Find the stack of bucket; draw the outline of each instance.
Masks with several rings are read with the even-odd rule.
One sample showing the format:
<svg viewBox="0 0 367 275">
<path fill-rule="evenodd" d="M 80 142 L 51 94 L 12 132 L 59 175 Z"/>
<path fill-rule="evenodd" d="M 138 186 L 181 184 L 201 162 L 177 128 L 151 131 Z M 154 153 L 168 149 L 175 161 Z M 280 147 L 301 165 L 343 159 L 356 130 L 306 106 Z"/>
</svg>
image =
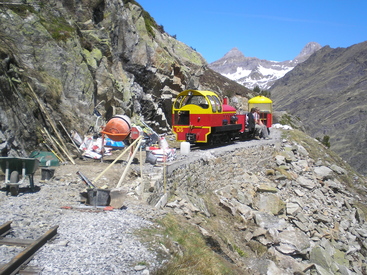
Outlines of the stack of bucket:
<svg viewBox="0 0 367 275">
<path fill-rule="evenodd" d="M 182 155 L 188 155 L 190 152 L 190 143 L 188 142 L 181 142 L 180 147 L 180 151 Z"/>
</svg>

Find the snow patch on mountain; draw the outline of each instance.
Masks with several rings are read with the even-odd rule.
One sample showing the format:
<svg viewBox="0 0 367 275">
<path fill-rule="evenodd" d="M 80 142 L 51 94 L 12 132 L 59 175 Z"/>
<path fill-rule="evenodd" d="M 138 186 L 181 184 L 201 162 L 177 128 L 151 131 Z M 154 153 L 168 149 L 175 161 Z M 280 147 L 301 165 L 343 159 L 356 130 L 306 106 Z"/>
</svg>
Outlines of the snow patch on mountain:
<svg viewBox="0 0 367 275">
<path fill-rule="evenodd" d="M 258 86 L 263 90 L 269 89 L 275 81 L 281 78 L 298 64 L 303 62 L 315 52 L 322 47 L 316 42 L 311 42 L 306 45 L 295 59 L 281 62 L 275 61 L 262 60 L 255 57 L 245 57 L 243 53 L 236 48 L 233 48 L 220 59 L 208 65 L 210 68 L 228 78 L 250 89 Z"/>
<path fill-rule="evenodd" d="M 238 67 L 235 73 L 231 74 L 232 73 L 226 74 L 224 74 L 222 75 L 230 79 L 235 81 L 242 78 L 249 76 L 252 71 L 253 70 L 247 70 L 240 67 Z"/>
<path fill-rule="evenodd" d="M 272 76 L 276 78 L 279 78 L 283 76 L 288 72 L 293 69 L 293 67 L 289 67 L 282 65 L 274 65 L 270 68 L 266 68 L 261 65 L 259 65 L 259 70 L 258 70 L 262 75 L 267 76 Z M 279 70 L 275 68 L 279 67 Z"/>
</svg>

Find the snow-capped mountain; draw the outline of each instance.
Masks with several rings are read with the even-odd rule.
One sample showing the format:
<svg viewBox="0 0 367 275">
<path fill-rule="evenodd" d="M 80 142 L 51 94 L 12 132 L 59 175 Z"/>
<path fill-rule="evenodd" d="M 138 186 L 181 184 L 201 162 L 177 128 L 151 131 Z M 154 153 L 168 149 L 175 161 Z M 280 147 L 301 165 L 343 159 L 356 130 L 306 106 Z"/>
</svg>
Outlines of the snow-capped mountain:
<svg viewBox="0 0 367 275">
<path fill-rule="evenodd" d="M 255 86 L 259 86 L 263 90 L 269 89 L 276 80 L 282 77 L 291 70 L 298 64 L 304 62 L 308 57 L 321 48 L 319 44 L 315 42 L 309 42 L 295 59 L 280 62 L 276 61 L 261 60 L 255 57 L 245 57 L 243 53 L 236 48 L 232 49 L 220 59 L 214 62 L 209 64 L 210 68 L 228 78 L 252 90 Z"/>
</svg>

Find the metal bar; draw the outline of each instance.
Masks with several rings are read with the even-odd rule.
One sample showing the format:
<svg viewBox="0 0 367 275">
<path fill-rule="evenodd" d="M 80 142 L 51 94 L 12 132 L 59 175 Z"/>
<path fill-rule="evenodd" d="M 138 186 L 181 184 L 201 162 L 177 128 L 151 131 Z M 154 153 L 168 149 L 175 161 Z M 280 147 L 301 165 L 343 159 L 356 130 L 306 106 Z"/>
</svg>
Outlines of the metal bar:
<svg viewBox="0 0 367 275">
<path fill-rule="evenodd" d="M 35 241 L 29 246 L 24 250 L 16 256 L 8 263 L 4 265 L 0 268 L 0 275 L 5 275 L 12 274 L 12 273 L 20 268 L 22 264 L 23 264 L 40 248 L 50 239 L 57 234 L 57 230 L 58 226 L 55 226 L 49 230 L 42 236 Z"/>
<path fill-rule="evenodd" d="M 59 122 L 60 124 L 69 138 L 72 142 L 75 148 L 77 149 L 78 153 L 81 153 L 81 151 L 77 145 L 75 143 L 73 139 L 70 135 L 63 123 L 60 121 Z"/>
<path fill-rule="evenodd" d="M 5 184 L 10 182 L 9 177 L 9 163 L 10 162 L 6 161 L 6 165 L 5 178 Z"/>
<path fill-rule="evenodd" d="M 28 265 L 23 269 L 19 270 L 18 274 L 21 275 L 37 275 L 41 274 L 41 270 L 42 272 L 43 268 L 41 268 L 33 266 L 28 266 Z"/>
</svg>

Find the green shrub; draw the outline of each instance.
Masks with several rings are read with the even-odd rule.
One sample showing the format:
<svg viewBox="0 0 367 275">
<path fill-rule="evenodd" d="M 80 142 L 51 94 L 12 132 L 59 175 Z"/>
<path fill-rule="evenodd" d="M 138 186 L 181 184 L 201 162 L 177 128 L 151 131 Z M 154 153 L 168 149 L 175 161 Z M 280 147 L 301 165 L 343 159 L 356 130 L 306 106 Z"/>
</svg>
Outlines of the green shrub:
<svg viewBox="0 0 367 275">
<path fill-rule="evenodd" d="M 330 148 L 330 137 L 326 135 L 321 139 L 322 138 L 315 138 L 318 140 L 325 146 L 328 148 Z"/>
</svg>

